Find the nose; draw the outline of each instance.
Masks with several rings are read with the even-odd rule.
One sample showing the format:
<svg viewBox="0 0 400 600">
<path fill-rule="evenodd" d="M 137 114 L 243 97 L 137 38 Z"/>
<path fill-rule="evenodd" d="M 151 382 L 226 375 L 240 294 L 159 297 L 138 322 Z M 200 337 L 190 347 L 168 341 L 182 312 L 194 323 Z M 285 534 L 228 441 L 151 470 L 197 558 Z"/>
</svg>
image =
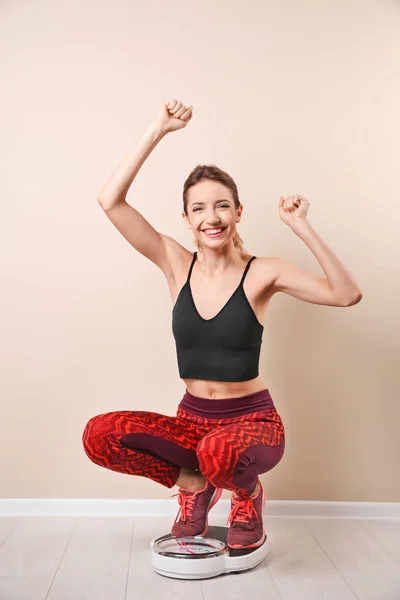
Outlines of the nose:
<svg viewBox="0 0 400 600">
<path fill-rule="evenodd" d="M 214 213 L 212 212 L 207 216 L 206 221 L 212 226 L 221 223 L 220 217 Z"/>
</svg>

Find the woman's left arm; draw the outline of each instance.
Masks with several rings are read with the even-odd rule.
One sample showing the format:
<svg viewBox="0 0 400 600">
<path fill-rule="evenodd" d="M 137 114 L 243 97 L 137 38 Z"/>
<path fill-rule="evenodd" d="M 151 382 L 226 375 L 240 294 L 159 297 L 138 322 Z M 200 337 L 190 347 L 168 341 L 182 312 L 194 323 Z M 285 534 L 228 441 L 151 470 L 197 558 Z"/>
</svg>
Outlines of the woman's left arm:
<svg viewBox="0 0 400 600">
<path fill-rule="evenodd" d="M 314 254 L 326 275 L 327 282 L 334 298 L 341 304 L 339 305 L 350 306 L 359 302 L 362 298 L 362 293 L 354 278 L 334 253 L 312 227 L 306 217 L 307 212 L 310 205 L 309 201 L 299 195 L 286 198 L 281 197 L 279 204 L 280 216 L 283 221 L 290 226 L 293 231 L 302 239 Z M 312 275 L 314 285 L 319 276 Z M 279 287 L 279 276 L 276 283 Z M 284 275 L 281 279 L 281 284 L 284 278 Z"/>
</svg>

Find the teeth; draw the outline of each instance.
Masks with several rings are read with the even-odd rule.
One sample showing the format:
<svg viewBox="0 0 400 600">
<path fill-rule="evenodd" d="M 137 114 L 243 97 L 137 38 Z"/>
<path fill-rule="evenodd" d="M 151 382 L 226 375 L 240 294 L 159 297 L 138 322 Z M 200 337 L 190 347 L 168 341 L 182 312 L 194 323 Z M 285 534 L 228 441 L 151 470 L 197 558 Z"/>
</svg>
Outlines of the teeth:
<svg viewBox="0 0 400 600">
<path fill-rule="evenodd" d="M 214 229 L 212 230 L 210 229 L 204 230 L 208 233 L 212 233 L 210 234 L 217 233 L 218 233 L 224 229 L 222 228 L 218 229 Z"/>
</svg>

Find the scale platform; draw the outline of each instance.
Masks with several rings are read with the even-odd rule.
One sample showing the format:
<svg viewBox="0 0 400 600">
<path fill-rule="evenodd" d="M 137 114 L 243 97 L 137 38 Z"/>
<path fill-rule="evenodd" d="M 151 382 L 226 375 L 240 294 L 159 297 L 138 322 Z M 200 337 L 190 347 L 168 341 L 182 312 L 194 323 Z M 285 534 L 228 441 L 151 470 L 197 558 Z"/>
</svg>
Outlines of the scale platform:
<svg viewBox="0 0 400 600">
<path fill-rule="evenodd" d="M 151 541 L 151 563 L 155 571 L 159 574 L 167 577 L 181 579 L 201 579 L 210 578 L 227 573 L 238 573 L 252 569 L 264 559 L 268 552 L 268 544 L 266 535 L 263 544 L 259 547 L 247 549 L 234 549 L 227 546 L 228 527 L 218 526 L 208 526 L 207 537 L 197 536 L 177 537 L 167 534 L 156 538 Z"/>
</svg>

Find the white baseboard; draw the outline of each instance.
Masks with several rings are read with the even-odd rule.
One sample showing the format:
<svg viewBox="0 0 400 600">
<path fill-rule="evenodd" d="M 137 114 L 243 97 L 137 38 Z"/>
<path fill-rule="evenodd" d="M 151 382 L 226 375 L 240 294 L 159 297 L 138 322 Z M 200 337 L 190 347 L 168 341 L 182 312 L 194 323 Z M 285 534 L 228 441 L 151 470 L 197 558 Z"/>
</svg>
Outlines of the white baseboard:
<svg viewBox="0 0 400 600">
<path fill-rule="evenodd" d="M 119 516 L 148 517 L 175 516 L 179 507 L 176 499 L 89 499 L 75 498 L 71 499 L 57 498 L 2 498 L 0 502 L 0 516 L 8 516 L 23 515 L 28 516 L 39 515 L 46 516 L 51 515 L 78 516 Z M 349 518 L 370 519 L 400 519 L 400 502 L 357 502 L 291 501 L 267 500 L 264 512 L 265 517 Z M 210 516 L 228 517 L 230 510 L 230 499 L 220 499 L 210 512 Z"/>
</svg>

